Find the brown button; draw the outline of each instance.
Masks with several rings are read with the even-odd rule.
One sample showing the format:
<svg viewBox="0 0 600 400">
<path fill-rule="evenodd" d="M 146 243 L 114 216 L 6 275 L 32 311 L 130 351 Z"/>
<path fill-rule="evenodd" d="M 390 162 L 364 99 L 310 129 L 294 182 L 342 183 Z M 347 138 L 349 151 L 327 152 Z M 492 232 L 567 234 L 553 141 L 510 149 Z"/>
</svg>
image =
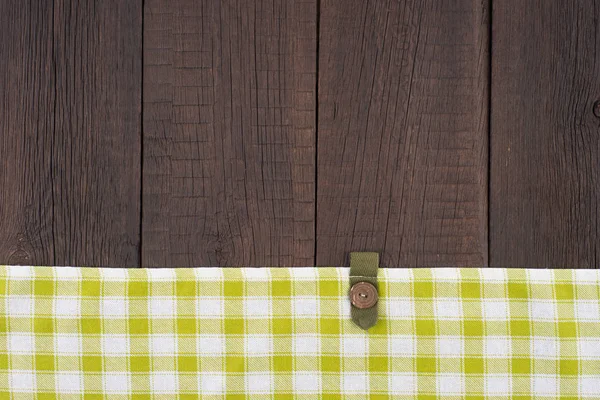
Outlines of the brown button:
<svg viewBox="0 0 600 400">
<path fill-rule="evenodd" d="M 360 309 L 363 309 L 373 307 L 377 303 L 378 299 L 378 295 L 377 290 L 374 285 L 368 282 L 359 282 L 353 285 L 350 290 L 350 297 L 352 305 Z"/>
</svg>

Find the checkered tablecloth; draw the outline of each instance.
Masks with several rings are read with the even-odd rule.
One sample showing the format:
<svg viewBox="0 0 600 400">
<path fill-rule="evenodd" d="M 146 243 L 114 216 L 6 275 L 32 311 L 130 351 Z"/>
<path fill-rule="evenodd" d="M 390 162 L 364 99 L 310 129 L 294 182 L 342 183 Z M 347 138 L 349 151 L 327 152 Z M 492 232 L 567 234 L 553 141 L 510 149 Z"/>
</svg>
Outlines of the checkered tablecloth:
<svg viewBox="0 0 600 400">
<path fill-rule="evenodd" d="M 380 269 L 379 323 L 367 332 L 355 326 L 350 317 L 348 268 L 268 268 L 128 269 L 0 267 L 0 399 L 197 399 L 341 399 L 435 399 L 459 399 L 600 398 L 600 276 L 596 270 L 423 269 Z"/>
</svg>

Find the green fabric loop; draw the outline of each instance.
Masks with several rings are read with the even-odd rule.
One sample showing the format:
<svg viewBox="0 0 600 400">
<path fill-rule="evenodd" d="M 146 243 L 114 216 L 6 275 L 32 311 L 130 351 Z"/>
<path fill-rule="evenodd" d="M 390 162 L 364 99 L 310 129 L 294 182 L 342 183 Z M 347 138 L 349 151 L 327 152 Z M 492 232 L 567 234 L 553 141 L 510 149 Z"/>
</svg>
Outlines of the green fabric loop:
<svg viewBox="0 0 600 400">
<path fill-rule="evenodd" d="M 379 266 L 379 254 L 375 252 L 352 252 L 350 255 L 350 286 L 360 282 L 368 282 L 374 285 L 379 294 L 379 289 L 377 277 Z M 351 318 L 362 329 L 367 330 L 377 323 L 378 315 L 377 309 L 379 304 L 377 302 L 372 308 L 360 309 L 351 304 Z"/>
</svg>

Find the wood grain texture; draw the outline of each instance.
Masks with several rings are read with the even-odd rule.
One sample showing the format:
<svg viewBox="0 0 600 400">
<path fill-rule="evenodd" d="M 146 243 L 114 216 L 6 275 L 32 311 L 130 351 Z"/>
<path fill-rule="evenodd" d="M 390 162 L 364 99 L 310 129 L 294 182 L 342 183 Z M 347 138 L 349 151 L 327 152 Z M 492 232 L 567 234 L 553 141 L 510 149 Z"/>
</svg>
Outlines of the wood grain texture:
<svg viewBox="0 0 600 400">
<path fill-rule="evenodd" d="M 316 34 L 316 0 L 300 1 L 232 0 L 219 2 L 207 0 L 147 0 L 145 4 L 144 41 L 144 73 L 143 260 L 144 267 L 229 266 L 295 266 L 312 265 L 314 261 Z"/>
<path fill-rule="evenodd" d="M 599 30 L 600 2 L 591 0 L 529 1 L 508 0 L 494 3 L 493 33 L 490 198 L 490 263 L 495 266 L 518 267 L 597 267 L 600 260 L 600 120 L 593 113 L 593 105 L 600 97 L 600 35 Z"/>
<path fill-rule="evenodd" d="M 139 266 L 140 217 L 141 1 L 16 1 L 0 2 L 0 91 L 0 262 L 10 264 L 59 265 Z"/>
<path fill-rule="evenodd" d="M 317 213 L 317 265 L 344 265 L 348 251 L 380 251 L 383 265 L 391 267 L 444 266 L 481 266 L 487 264 L 487 135 L 488 113 L 488 10 L 486 1 L 458 0 L 400 1 L 322 0 L 320 24 Z"/>
</svg>

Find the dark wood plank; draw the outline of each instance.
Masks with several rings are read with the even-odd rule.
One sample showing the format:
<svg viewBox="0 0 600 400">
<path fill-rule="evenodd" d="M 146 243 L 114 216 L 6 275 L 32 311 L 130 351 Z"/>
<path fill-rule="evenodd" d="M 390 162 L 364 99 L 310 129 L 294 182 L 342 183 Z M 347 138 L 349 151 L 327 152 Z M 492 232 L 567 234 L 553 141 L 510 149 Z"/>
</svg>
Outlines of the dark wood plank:
<svg viewBox="0 0 600 400">
<path fill-rule="evenodd" d="M 235 0 L 221 2 L 206 0 L 147 0 L 145 4 L 144 41 L 144 83 L 143 250 L 143 265 L 147 267 L 168 266 L 293 266 L 312 265 L 314 261 L 316 34 L 316 0 L 295 1 Z"/>
<path fill-rule="evenodd" d="M 141 1 L 37 1 L 12 0 L 0 2 L 0 157 L 0 264 L 139 266 L 140 219 L 141 31 Z"/>
<path fill-rule="evenodd" d="M 317 215 L 317 265 L 343 265 L 348 251 L 373 250 L 381 252 L 383 264 L 390 267 L 442 266 L 481 266 L 487 264 L 487 166 L 488 82 L 488 10 L 486 1 L 460 0 L 396 1 L 322 0 L 320 25 Z"/>
<path fill-rule="evenodd" d="M 600 119 L 593 114 L 593 105 L 600 97 L 600 2 L 591 0 L 529 1 L 509 0 L 494 2 L 493 37 L 490 197 L 490 263 L 495 266 L 518 267 L 597 267 L 600 259 Z"/>
</svg>

